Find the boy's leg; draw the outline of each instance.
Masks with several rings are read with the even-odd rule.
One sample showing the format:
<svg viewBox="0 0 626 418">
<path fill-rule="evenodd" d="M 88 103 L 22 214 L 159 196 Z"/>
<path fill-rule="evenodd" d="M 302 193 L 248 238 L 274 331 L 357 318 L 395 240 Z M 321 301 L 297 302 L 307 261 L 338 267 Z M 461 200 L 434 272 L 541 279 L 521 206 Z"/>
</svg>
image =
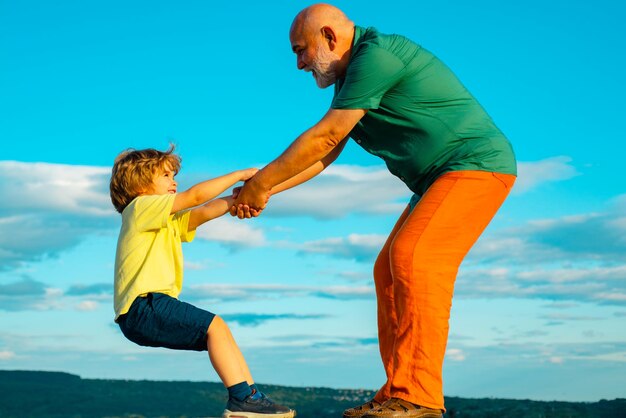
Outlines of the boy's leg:
<svg viewBox="0 0 626 418">
<path fill-rule="evenodd" d="M 250 386 L 254 384 L 249 368 L 226 323 L 219 316 L 215 316 L 207 331 L 207 348 L 212 365 L 229 391 L 229 399 L 223 417 L 254 417 L 291 418 L 295 416 L 295 412 L 289 408 L 275 403 L 263 394 L 252 390 Z"/>
<path fill-rule="evenodd" d="M 207 329 L 216 315 L 212 313 L 167 295 L 159 293 L 151 293 L 144 297 L 137 297 L 127 313 L 117 318 L 120 329 L 129 340 L 141 346 L 160 347 L 181 350 L 203 351 L 207 349 L 206 340 Z"/>
<path fill-rule="evenodd" d="M 253 379 L 244 358 L 235 341 L 227 325 L 219 316 L 215 316 L 207 332 L 207 349 L 212 364 L 225 386 L 229 387 L 244 381 L 251 385 L 254 383 Z"/>
<path fill-rule="evenodd" d="M 223 320 L 211 313 L 167 295 L 158 293 L 152 293 L 144 297 L 138 297 L 133 303 L 129 312 L 117 319 L 121 330 L 128 339 L 140 345 L 175 349 L 201 351 L 208 350 L 211 362 L 225 385 L 229 390 L 229 399 L 224 417 L 253 417 L 292 418 L 295 413 L 290 408 L 278 405 L 260 393 L 254 394 L 250 387 L 253 381 L 246 363 L 227 326 Z"/>
<path fill-rule="evenodd" d="M 141 345 L 178 349 L 199 350 L 207 349 L 212 363 L 226 387 L 245 381 L 249 385 L 254 383 L 247 365 L 226 324 L 222 319 L 209 312 L 166 295 L 160 294 L 151 294 L 144 298 L 139 298 L 129 313 L 129 318 L 125 318 L 120 324 L 122 330 L 129 339 Z"/>
</svg>

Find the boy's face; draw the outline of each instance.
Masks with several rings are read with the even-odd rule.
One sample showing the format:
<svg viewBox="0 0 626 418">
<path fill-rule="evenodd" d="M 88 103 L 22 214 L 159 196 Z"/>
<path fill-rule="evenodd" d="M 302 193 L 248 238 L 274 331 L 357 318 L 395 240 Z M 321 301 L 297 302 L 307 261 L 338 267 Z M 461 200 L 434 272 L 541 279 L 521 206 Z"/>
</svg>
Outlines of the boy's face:
<svg viewBox="0 0 626 418">
<path fill-rule="evenodd" d="M 161 170 L 154 176 L 151 189 L 145 194 L 154 194 L 158 195 L 167 194 L 175 194 L 177 191 L 177 183 L 175 180 L 175 173 L 168 166 L 163 170 Z"/>
</svg>

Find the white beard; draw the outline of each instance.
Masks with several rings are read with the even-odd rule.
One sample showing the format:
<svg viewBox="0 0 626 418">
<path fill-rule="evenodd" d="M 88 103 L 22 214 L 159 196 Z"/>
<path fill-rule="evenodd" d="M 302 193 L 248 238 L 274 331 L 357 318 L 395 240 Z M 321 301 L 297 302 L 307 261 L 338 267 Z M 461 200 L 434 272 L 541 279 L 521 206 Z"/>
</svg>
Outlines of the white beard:
<svg viewBox="0 0 626 418">
<path fill-rule="evenodd" d="M 315 60 L 310 67 L 318 87 L 323 89 L 335 83 L 337 79 L 336 71 L 336 67 L 339 60 L 339 56 L 332 52 L 325 49 L 321 45 L 317 48 Z"/>
</svg>

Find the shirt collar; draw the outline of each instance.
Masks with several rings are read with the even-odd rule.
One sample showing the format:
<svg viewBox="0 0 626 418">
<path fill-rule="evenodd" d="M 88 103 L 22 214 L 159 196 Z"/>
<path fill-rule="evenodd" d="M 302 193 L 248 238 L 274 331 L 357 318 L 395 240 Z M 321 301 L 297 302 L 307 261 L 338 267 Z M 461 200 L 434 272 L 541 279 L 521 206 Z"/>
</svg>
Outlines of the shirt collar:
<svg viewBox="0 0 626 418">
<path fill-rule="evenodd" d="M 356 49 L 356 47 L 363 37 L 366 32 L 365 28 L 359 26 L 355 26 L 354 29 L 354 38 L 351 53 L 351 58 L 354 53 Z"/>
</svg>

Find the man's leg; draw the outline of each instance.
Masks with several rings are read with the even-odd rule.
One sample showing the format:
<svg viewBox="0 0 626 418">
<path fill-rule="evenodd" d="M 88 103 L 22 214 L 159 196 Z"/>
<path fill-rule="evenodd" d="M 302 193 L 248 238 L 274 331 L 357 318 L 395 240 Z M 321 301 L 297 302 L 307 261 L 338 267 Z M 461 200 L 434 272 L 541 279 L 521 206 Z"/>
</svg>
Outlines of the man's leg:
<svg viewBox="0 0 626 418">
<path fill-rule="evenodd" d="M 386 373 L 387 379 L 386 383 L 380 388 L 374 399 L 381 403 L 387 400 L 391 397 L 391 391 L 390 386 L 393 378 L 394 362 L 394 348 L 397 329 L 397 320 L 395 308 L 393 284 L 393 278 L 391 270 L 390 257 L 390 251 L 391 245 L 396 235 L 406 220 L 409 214 L 409 208 L 408 205 L 397 221 L 386 241 L 378 256 L 374 266 L 374 279 L 376 291 L 377 303 L 378 332 L 379 348 L 383 365 Z"/>
<path fill-rule="evenodd" d="M 391 244 L 395 236 L 408 216 L 409 210 L 408 205 L 401 215 L 380 252 L 374 265 L 374 280 L 376 289 L 377 301 L 378 331 L 379 349 L 387 380 L 372 400 L 344 411 L 344 418 L 355 418 L 360 417 L 368 411 L 376 408 L 391 397 L 390 390 L 393 373 L 393 366 L 394 348 L 397 325 L 393 289 L 393 279 L 391 274 L 389 253 Z"/>
<path fill-rule="evenodd" d="M 438 179 L 423 196 L 396 234 L 390 249 L 390 268 L 393 279 L 393 295 L 388 298 L 394 301 L 397 320 L 393 361 L 391 373 L 390 395 L 424 407 L 443 410 L 442 369 L 448 334 L 448 323 L 456 275 L 462 260 L 496 213 L 507 195 L 515 180 L 515 176 L 476 171 L 460 171 L 445 174 Z"/>
</svg>

